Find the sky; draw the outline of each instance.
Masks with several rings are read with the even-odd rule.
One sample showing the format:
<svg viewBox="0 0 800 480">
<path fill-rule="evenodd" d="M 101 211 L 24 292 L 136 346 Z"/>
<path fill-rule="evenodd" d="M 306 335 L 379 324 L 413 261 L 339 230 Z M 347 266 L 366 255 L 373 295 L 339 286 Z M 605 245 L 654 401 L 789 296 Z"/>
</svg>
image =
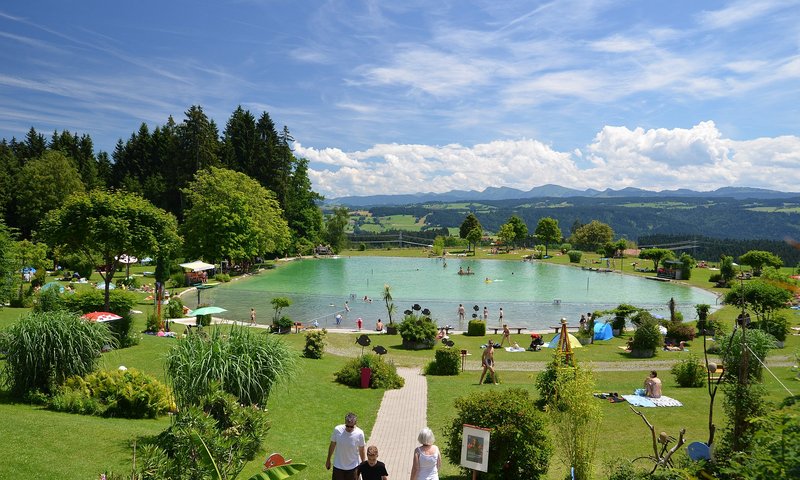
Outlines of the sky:
<svg viewBox="0 0 800 480">
<path fill-rule="evenodd" d="M 152 130 L 172 116 L 179 123 L 191 105 L 200 105 L 222 130 L 238 105 L 257 116 L 267 111 L 280 130 L 286 124 L 295 140 L 294 153 L 309 160 L 313 188 L 329 198 L 353 195 L 396 194 L 509 187 L 526 190 L 545 184 L 597 189 L 635 187 L 655 191 L 684 188 L 706 191 L 728 186 L 753 187 L 800 193 L 800 0 L 671 1 L 577 0 L 556 1 L 474 0 L 415 1 L 295 0 L 76 2 L 30 0 L 0 4 L 0 139 L 23 138 L 31 127 L 48 136 L 55 130 L 91 135 L 96 149 L 111 152 L 119 139 L 127 140 L 144 121 Z"/>
</svg>

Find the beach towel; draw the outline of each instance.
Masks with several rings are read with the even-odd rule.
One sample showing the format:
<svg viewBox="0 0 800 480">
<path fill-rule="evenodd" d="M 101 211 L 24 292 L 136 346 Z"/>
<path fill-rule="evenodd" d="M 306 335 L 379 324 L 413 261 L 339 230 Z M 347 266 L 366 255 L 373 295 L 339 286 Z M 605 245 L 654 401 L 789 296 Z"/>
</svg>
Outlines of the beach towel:
<svg viewBox="0 0 800 480">
<path fill-rule="evenodd" d="M 505 350 L 509 352 L 522 352 L 526 351 L 524 348 L 520 347 L 505 347 Z"/>
<path fill-rule="evenodd" d="M 664 407 L 678 407 L 683 406 L 682 403 L 675 399 L 665 396 L 658 398 L 652 398 L 636 395 L 622 395 L 631 405 L 647 408 Z"/>
</svg>

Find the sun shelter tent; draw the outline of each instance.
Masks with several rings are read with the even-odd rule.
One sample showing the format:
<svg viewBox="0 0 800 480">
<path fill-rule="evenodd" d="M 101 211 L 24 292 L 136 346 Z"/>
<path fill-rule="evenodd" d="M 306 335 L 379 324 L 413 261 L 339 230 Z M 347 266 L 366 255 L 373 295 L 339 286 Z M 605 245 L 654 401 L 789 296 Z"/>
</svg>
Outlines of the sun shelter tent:
<svg viewBox="0 0 800 480">
<path fill-rule="evenodd" d="M 194 262 L 180 264 L 180 266 L 187 270 L 186 275 L 186 283 L 190 285 L 201 284 L 206 282 L 208 277 L 206 271 L 215 269 L 215 265 L 206 263 L 198 260 Z"/>
<path fill-rule="evenodd" d="M 610 324 L 605 322 L 601 323 L 599 322 L 594 324 L 594 340 L 607 340 L 613 338 L 612 328 Z"/>
<path fill-rule="evenodd" d="M 582 348 L 583 346 L 577 338 L 573 335 L 568 333 L 568 337 L 570 341 L 571 348 Z M 548 343 L 548 348 L 555 348 L 558 346 L 561 333 L 555 335 L 555 337 Z"/>
</svg>

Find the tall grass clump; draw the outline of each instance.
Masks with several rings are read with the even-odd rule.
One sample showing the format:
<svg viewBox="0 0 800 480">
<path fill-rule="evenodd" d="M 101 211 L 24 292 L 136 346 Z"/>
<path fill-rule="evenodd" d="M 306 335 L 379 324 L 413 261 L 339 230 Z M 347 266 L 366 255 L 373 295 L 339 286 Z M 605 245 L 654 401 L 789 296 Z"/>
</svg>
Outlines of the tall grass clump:
<svg viewBox="0 0 800 480">
<path fill-rule="evenodd" d="M 8 387 L 13 395 L 19 397 L 37 391 L 50 395 L 71 376 L 84 376 L 94 371 L 103 346 L 113 344 L 114 340 L 106 324 L 90 323 L 73 314 L 63 311 L 50 312 L 32 313 L 10 326 L 0 338 L 0 350 L 6 353 L 6 359 L 2 376 L 3 383 Z"/>
<path fill-rule="evenodd" d="M 233 327 L 226 337 L 217 328 L 208 336 L 191 334 L 182 339 L 168 352 L 165 364 L 167 377 L 172 387 L 178 407 L 200 404 L 201 399 L 209 393 L 213 382 L 218 382 L 224 391 L 233 395 L 243 404 L 265 407 L 273 385 L 287 378 L 296 369 L 296 360 L 290 349 L 280 338 L 263 333 L 255 333 L 245 327 Z"/>
</svg>

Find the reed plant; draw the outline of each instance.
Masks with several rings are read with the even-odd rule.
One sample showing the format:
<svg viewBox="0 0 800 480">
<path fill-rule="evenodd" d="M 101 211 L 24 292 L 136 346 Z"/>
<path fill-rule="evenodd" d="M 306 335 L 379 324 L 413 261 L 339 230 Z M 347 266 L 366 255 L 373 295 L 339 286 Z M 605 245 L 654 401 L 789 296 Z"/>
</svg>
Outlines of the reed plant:
<svg viewBox="0 0 800 480">
<path fill-rule="evenodd" d="M 241 404 L 265 407 L 272 387 L 277 383 L 288 378 L 295 371 L 296 359 L 290 348 L 278 337 L 264 333 L 256 333 L 247 328 L 234 326 L 226 336 L 219 329 L 215 329 L 208 335 L 191 334 L 182 339 L 168 352 L 165 364 L 167 377 L 171 385 L 179 408 L 200 403 L 201 399 L 209 393 L 212 382 L 218 382 L 225 391 L 235 396 Z"/>
<path fill-rule="evenodd" d="M 1 338 L 0 351 L 5 352 L 6 358 L 2 378 L 14 396 L 21 397 L 36 391 L 50 395 L 71 376 L 84 376 L 94 371 L 104 346 L 115 344 L 107 325 L 100 323 L 91 323 L 82 319 L 75 314 L 62 311 L 32 313 L 10 326 Z"/>
</svg>

